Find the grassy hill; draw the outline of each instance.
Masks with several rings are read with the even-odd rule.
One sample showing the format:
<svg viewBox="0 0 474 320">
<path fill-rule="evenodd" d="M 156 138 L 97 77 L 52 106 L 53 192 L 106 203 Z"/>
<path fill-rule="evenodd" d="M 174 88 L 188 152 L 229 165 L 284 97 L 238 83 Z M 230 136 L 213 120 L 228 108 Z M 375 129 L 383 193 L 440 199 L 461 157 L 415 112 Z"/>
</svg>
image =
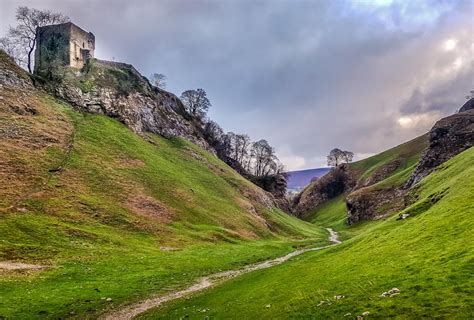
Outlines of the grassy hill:
<svg viewBox="0 0 474 320">
<path fill-rule="evenodd" d="M 297 246 L 326 242 L 325 233 L 322 229 L 292 217 L 275 208 L 270 198 L 260 189 L 243 178 L 213 155 L 183 139 L 165 139 L 154 134 L 137 135 L 116 120 L 108 117 L 81 113 L 43 93 L 30 88 L 21 89 L 5 86 L 0 89 L 0 239 L 0 263 L 29 263 L 40 269 L 8 270 L 0 267 L 0 317 L 27 319 L 37 318 L 94 317 L 109 308 L 185 285 L 201 275 L 232 268 L 283 254 Z M 21 69 L 17 69 L 2 55 L 2 68 L 8 68 L 23 77 Z"/>
<path fill-rule="evenodd" d="M 397 220 L 395 216 L 384 220 L 366 222 L 349 227 L 340 223 L 340 199 L 336 198 L 319 209 L 312 222 L 347 229 L 346 241 L 336 247 L 299 256 L 286 264 L 242 276 L 186 301 L 181 300 L 144 315 L 144 319 L 188 317 L 192 319 L 203 318 L 202 310 L 206 310 L 205 315 L 216 319 L 269 318 L 293 318 L 352 319 L 366 311 L 370 312 L 368 318 L 383 318 L 412 319 L 428 318 L 471 319 L 474 315 L 474 281 L 472 276 L 474 263 L 474 204 L 471 196 L 474 192 L 474 148 L 470 148 L 442 165 L 437 170 L 422 181 L 416 190 L 417 200 L 403 211 L 412 215 L 409 219 Z M 392 297 L 379 296 L 394 287 L 400 289 L 400 294 Z M 335 299 L 335 295 L 344 295 L 343 299 Z"/>
<path fill-rule="evenodd" d="M 427 135 L 423 135 L 400 145 L 368 158 L 349 164 L 348 172 L 351 178 L 354 190 L 338 196 L 330 200 L 303 214 L 302 218 L 313 223 L 330 227 L 340 232 L 343 239 L 350 237 L 354 230 L 362 228 L 361 226 L 355 227 L 349 230 L 347 224 L 347 214 L 346 199 L 349 193 L 354 192 L 354 194 L 369 194 L 385 190 L 393 190 L 401 187 L 411 175 L 428 143 L 428 139 Z M 302 193 L 310 193 L 317 181 L 306 188 Z M 393 209 L 388 206 L 381 206 L 380 210 L 386 210 Z"/>
<path fill-rule="evenodd" d="M 376 180 L 377 172 L 380 176 L 383 168 L 386 167 L 395 162 L 397 163 L 396 167 L 391 171 L 387 172 L 386 176 L 381 176 L 381 178 L 390 178 L 391 180 L 385 182 L 386 184 L 395 185 L 403 184 L 408 178 L 411 173 L 418 162 L 422 153 L 428 144 L 428 139 L 427 135 L 423 135 L 412 140 L 373 156 L 350 164 L 350 167 L 358 173 L 358 178 L 359 182 L 370 179 Z"/>
</svg>

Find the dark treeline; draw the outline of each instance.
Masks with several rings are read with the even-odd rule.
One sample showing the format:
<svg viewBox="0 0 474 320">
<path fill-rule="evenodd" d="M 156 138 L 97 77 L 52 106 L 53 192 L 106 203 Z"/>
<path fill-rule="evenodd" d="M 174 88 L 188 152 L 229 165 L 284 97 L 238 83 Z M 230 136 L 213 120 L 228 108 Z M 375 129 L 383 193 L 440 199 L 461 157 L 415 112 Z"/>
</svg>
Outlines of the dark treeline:
<svg viewBox="0 0 474 320">
<path fill-rule="evenodd" d="M 252 142 L 247 134 L 238 134 L 231 132 L 225 133 L 221 127 L 214 121 L 209 120 L 204 123 L 203 130 L 204 136 L 206 140 L 216 151 L 218 157 L 233 167 L 241 173 L 252 175 L 258 177 L 264 177 L 283 173 L 283 167 L 275 154 L 275 149 L 264 139 Z"/>
</svg>

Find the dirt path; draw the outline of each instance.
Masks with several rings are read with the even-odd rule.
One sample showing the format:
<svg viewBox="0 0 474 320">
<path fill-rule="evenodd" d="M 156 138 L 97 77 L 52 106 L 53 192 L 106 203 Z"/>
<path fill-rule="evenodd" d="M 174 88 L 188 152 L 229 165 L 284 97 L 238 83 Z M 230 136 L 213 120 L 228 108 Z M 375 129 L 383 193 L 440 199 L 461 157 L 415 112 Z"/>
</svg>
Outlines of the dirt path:
<svg viewBox="0 0 474 320">
<path fill-rule="evenodd" d="M 338 238 L 338 233 L 332 229 L 330 228 L 326 228 L 326 229 L 329 233 L 329 240 L 334 244 L 340 244 L 341 242 Z"/>
<path fill-rule="evenodd" d="M 6 261 L 1 261 L 0 264 L 0 269 L 9 270 L 38 270 L 46 268 L 44 267 L 46 266 L 28 264 L 16 262 Z"/>
<path fill-rule="evenodd" d="M 296 250 L 284 256 L 254 264 L 246 266 L 240 269 L 221 272 L 200 278 L 198 282 L 187 288 L 182 290 L 173 292 L 163 296 L 148 299 L 129 306 L 105 316 L 104 319 L 109 320 L 128 320 L 151 309 L 159 306 L 166 302 L 178 299 L 211 287 L 226 280 L 236 277 L 242 274 L 248 273 L 256 270 L 265 269 L 283 263 L 291 258 L 310 251 L 315 251 L 327 248 L 342 243 L 338 239 L 338 234 L 330 228 L 326 228 L 329 233 L 329 240 L 333 243 L 330 245 L 319 247 Z"/>
</svg>

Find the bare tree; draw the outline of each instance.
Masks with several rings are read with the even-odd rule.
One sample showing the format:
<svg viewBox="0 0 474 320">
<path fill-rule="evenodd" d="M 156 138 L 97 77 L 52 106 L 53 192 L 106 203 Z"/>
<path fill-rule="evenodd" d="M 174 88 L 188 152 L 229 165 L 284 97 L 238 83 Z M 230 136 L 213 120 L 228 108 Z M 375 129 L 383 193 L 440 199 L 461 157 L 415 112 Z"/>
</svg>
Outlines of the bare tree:
<svg viewBox="0 0 474 320">
<path fill-rule="evenodd" d="M 225 136 L 227 143 L 228 141 L 229 148 L 227 156 L 235 160 L 236 160 L 237 154 L 236 147 L 235 149 L 236 142 L 235 144 L 236 138 L 236 134 L 233 132 L 227 132 Z"/>
<path fill-rule="evenodd" d="M 348 163 L 352 161 L 354 154 L 353 152 L 348 151 L 344 151 L 337 148 L 336 148 L 332 150 L 331 150 L 329 155 L 327 156 L 327 160 L 328 166 L 335 167 L 343 163 Z"/>
<path fill-rule="evenodd" d="M 54 13 L 48 10 L 40 10 L 23 6 L 17 8 L 16 14 L 17 26 L 15 27 L 10 27 L 7 36 L 11 45 L 17 48 L 9 53 L 13 53 L 16 61 L 25 64 L 29 72 L 32 73 L 33 55 L 35 49 L 38 32 L 38 28 L 43 26 L 68 22 L 69 18 L 59 13 Z"/>
<path fill-rule="evenodd" d="M 203 89 L 198 89 L 196 90 L 187 90 L 182 93 L 180 98 L 184 105 L 185 105 L 186 109 L 190 114 L 199 119 L 203 119 L 207 113 L 208 110 L 211 105 L 206 93 Z"/>
<path fill-rule="evenodd" d="M 236 145 L 235 145 L 237 152 L 237 156 L 236 160 L 244 167 L 245 167 L 245 162 L 249 155 L 250 139 L 248 135 L 244 134 L 240 134 L 236 135 Z"/>
<path fill-rule="evenodd" d="M 349 163 L 352 162 L 354 155 L 354 153 L 349 151 L 343 151 L 343 157 L 342 155 L 343 160 L 345 163 Z"/>
<path fill-rule="evenodd" d="M 331 153 L 327 156 L 327 160 L 328 166 L 335 167 L 336 167 L 342 162 L 343 152 L 343 151 L 337 148 L 334 148 L 334 149 L 329 152 Z"/>
<path fill-rule="evenodd" d="M 227 132 L 227 136 L 230 142 L 231 150 L 230 157 L 240 163 L 245 168 L 245 160 L 249 154 L 250 140 L 249 136 L 245 134 L 236 134 L 232 132 Z"/>
<path fill-rule="evenodd" d="M 167 77 L 163 74 L 159 73 L 154 73 L 152 74 L 151 74 L 150 78 L 149 78 L 152 85 L 153 85 L 160 89 L 164 89 L 166 86 L 166 81 Z"/>
<path fill-rule="evenodd" d="M 265 176 L 269 174 L 274 170 L 276 170 L 276 157 L 274 153 L 274 149 L 270 146 L 266 140 L 262 139 L 258 141 L 253 143 L 251 149 L 251 154 L 253 161 L 254 169 L 253 173 L 257 176 Z"/>
<path fill-rule="evenodd" d="M 27 66 L 27 56 L 25 50 L 17 43 L 10 38 L 6 37 L 2 37 L 1 39 L 0 37 L 0 49 L 4 50 L 7 54 L 13 58 L 18 65 L 24 68 L 28 67 Z"/>
<path fill-rule="evenodd" d="M 228 156 L 229 150 L 228 152 L 229 147 L 223 130 L 215 121 L 209 120 L 204 124 L 203 131 L 203 135 L 205 139 L 216 151 L 217 155 L 221 158 Z"/>
</svg>

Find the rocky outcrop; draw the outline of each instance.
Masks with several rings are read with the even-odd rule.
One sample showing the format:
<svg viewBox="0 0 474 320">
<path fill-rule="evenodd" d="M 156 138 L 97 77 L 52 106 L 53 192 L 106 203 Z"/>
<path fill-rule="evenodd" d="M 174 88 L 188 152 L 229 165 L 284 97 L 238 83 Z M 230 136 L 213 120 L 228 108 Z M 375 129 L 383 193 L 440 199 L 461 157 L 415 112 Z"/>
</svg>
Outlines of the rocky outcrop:
<svg viewBox="0 0 474 320">
<path fill-rule="evenodd" d="M 385 179 L 398 168 L 400 161 L 397 159 L 384 165 L 375 171 L 369 178 L 357 184 L 356 190 L 346 196 L 347 214 L 347 223 L 352 224 L 362 220 L 371 220 L 385 217 L 404 208 L 407 200 L 405 196 L 408 190 L 414 186 L 422 179 L 431 173 L 437 167 L 441 164 L 474 145 L 474 111 L 472 101 L 465 104 L 458 113 L 439 120 L 429 132 L 429 143 L 414 171 L 404 186 L 381 187 L 374 184 Z"/>
<path fill-rule="evenodd" d="M 90 113 L 103 114 L 118 119 L 136 133 L 151 132 L 167 137 L 183 137 L 206 149 L 211 150 L 209 146 L 203 138 L 199 126 L 186 112 L 180 100 L 173 94 L 152 86 L 132 65 L 123 63 L 94 60 L 80 72 L 67 72 L 63 80 L 59 83 L 43 82 L 42 86 L 56 96 L 68 102 L 80 110 Z"/>
<path fill-rule="evenodd" d="M 458 154 L 474 145 L 474 109 L 472 109 L 472 102 L 468 102 L 461 108 L 463 111 L 439 120 L 429 132 L 429 146 L 423 155 L 414 172 L 406 184 L 406 188 L 410 188 L 433 171 L 438 166 Z"/>
<path fill-rule="evenodd" d="M 30 90 L 34 88 L 33 83 L 31 79 L 26 72 L 17 65 L 10 56 L 7 55 L 4 51 L 0 49 L 0 88 L 5 87 L 9 87 L 13 88 L 26 90 Z"/>
<path fill-rule="evenodd" d="M 356 191 L 348 195 L 346 199 L 347 213 L 347 223 L 350 225 L 363 220 L 374 220 L 383 218 L 397 211 L 401 210 L 404 206 L 404 191 L 400 188 L 384 188 L 380 189 L 367 187 Z"/>
<path fill-rule="evenodd" d="M 299 195 L 295 197 L 293 206 L 294 212 L 298 215 L 302 215 L 328 200 L 333 198 L 349 190 L 354 186 L 355 182 L 349 171 L 349 167 L 345 164 L 333 169 L 328 173 L 315 181 L 302 191 Z"/>
<path fill-rule="evenodd" d="M 459 112 L 464 112 L 469 110 L 473 110 L 474 108 L 474 98 L 470 98 L 459 110 Z"/>
<path fill-rule="evenodd" d="M 429 132 L 429 143 L 414 171 L 404 186 L 378 187 L 373 183 L 382 181 L 398 168 L 399 162 L 397 159 L 376 170 L 371 176 L 362 183 L 359 181 L 355 191 L 347 195 L 346 199 L 347 213 L 347 220 L 350 225 L 362 220 L 371 220 L 381 218 L 401 210 L 405 207 L 405 196 L 406 192 L 434 170 L 441 164 L 474 145 L 474 111 L 472 101 L 465 104 L 458 113 L 439 120 Z"/>
</svg>

